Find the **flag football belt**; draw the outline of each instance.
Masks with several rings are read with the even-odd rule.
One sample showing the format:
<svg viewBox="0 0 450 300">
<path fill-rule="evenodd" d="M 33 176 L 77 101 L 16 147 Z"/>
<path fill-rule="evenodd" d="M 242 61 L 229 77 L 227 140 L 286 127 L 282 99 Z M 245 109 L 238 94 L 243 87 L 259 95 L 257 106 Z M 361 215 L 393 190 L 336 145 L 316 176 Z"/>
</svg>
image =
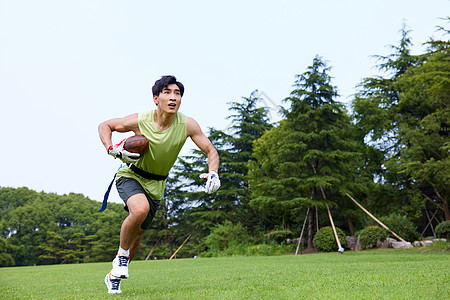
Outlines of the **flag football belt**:
<svg viewBox="0 0 450 300">
<path fill-rule="evenodd" d="M 167 175 L 159 175 L 147 172 L 141 169 L 130 163 L 128 164 L 127 164 L 131 170 L 142 177 L 146 178 L 145 179 L 161 181 L 167 179 Z M 109 185 L 105 194 L 104 197 L 101 209 L 98 211 L 100 212 L 104 211 L 106 209 L 107 205 L 107 200 L 108 200 L 111 189 L 117 174 L 117 172 L 116 172 L 113 178 L 113 179 Z M 118 170 L 118 171 L 121 169 L 122 165 L 121 165 Z"/>
<path fill-rule="evenodd" d="M 152 180 L 162 181 L 167 179 L 167 175 L 159 175 L 150 173 L 143 170 L 139 168 L 132 164 L 128 164 L 128 165 L 132 171 L 133 171 L 137 174 L 147 179 Z"/>
</svg>

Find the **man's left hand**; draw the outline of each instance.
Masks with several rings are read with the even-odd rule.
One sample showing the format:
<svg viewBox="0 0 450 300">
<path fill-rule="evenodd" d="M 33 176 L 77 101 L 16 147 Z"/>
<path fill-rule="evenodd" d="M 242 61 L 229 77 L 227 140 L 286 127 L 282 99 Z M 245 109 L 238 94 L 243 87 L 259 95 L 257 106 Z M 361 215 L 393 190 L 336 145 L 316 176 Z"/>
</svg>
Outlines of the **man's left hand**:
<svg viewBox="0 0 450 300">
<path fill-rule="evenodd" d="M 206 193 L 210 194 L 214 192 L 219 189 L 221 184 L 220 181 L 219 177 L 216 171 L 211 171 L 208 173 L 204 173 L 199 176 L 201 178 L 207 180 L 207 182 L 205 188 Z"/>
</svg>

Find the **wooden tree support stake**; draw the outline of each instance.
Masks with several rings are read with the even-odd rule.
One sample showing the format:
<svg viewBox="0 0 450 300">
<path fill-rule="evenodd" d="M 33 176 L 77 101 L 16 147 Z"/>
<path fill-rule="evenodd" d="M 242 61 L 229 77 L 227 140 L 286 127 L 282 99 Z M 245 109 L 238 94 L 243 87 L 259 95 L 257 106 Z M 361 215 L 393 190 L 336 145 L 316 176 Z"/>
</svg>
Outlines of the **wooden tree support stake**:
<svg viewBox="0 0 450 300">
<path fill-rule="evenodd" d="M 152 249 L 147 256 L 145 260 L 149 260 L 151 256 L 156 248 L 158 244 L 161 239 L 160 237 Z"/>
<path fill-rule="evenodd" d="M 422 238 L 424 234 L 428 227 L 431 225 L 432 232 L 434 237 L 436 237 L 436 235 L 432 224 L 432 220 L 434 219 L 436 214 L 439 210 L 440 209 L 436 209 L 435 213 L 433 214 L 432 218 L 430 218 L 426 207 L 425 208 L 426 215 L 429 221 L 428 223 L 421 234 Z"/>
<path fill-rule="evenodd" d="M 342 247 L 338 236 L 337 233 L 332 217 L 330 210 L 328 205 L 326 205 L 330 221 L 335 237 L 338 247 L 338 252 L 343 254 L 344 250 Z"/>
<path fill-rule="evenodd" d="M 407 242 L 391 230 L 385 225 L 375 217 L 369 212 L 361 205 L 347 193 L 345 194 L 359 207 L 374 220 L 384 228 L 394 235 L 395 237 L 404 242 Z"/>
<path fill-rule="evenodd" d="M 299 250 L 301 241 L 303 234 L 306 223 L 310 209 L 311 208 L 308 208 L 304 222 L 301 232 L 298 243 L 297 248 L 295 254 L 296 255 L 297 255 Z"/>
<path fill-rule="evenodd" d="M 171 260 L 176 254 L 184 245 L 188 240 L 191 236 L 191 233 L 180 246 L 172 255 L 169 260 Z"/>
<path fill-rule="evenodd" d="M 328 205 L 326 205 L 330 221 L 335 237 L 338 247 L 338 252 L 342 254 L 344 252 L 344 248 L 342 247 L 335 228 L 331 213 Z M 320 185 L 319 184 L 321 192 L 324 199 L 327 200 L 323 187 Z M 313 164 L 311 165 L 315 174 L 317 174 L 317 172 L 315 167 Z"/>
</svg>

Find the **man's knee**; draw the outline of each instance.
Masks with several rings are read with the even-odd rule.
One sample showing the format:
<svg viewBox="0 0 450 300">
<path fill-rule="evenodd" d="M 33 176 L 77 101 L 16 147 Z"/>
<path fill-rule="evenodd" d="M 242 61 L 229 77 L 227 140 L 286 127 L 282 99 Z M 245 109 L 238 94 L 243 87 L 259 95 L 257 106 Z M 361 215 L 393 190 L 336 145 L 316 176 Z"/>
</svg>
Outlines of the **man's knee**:
<svg viewBox="0 0 450 300">
<path fill-rule="evenodd" d="M 143 208 L 139 208 L 135 209 L 132 211 L 130 209 L 130 215 L 131 213 L 132 217 L 137 219 L 142 223 L 146 218 L 149 212 L 149 209 L 144 207 Z"/>
<path fill-rule="evenodd" d="M 130 215 L 142 221 L 144 221 L 148 214 L 149 214 L 150 208 L 148 201 L 145 195 L 143 194 L 137 194 L 131 197 L 130 197 L 127 203 Z"/>
</svg>

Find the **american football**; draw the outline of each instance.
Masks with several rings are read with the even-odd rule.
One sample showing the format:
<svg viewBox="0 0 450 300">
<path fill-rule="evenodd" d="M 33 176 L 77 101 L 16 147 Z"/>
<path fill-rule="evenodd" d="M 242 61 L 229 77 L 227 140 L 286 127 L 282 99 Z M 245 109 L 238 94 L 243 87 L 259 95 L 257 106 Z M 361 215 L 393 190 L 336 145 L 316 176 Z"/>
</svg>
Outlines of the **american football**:
<svg viewBox="0 0 450 300">
<path fill-rule="evenodd" d="M 132 153 L 138 153 L 141 155 L 146 154 L 144 153 L 148 150 L 149 140 L 143 136 L 139 135 L 135 135 L 130 137 L 126 139 L 124 145 L 124 149 Z"/>
</svg>

